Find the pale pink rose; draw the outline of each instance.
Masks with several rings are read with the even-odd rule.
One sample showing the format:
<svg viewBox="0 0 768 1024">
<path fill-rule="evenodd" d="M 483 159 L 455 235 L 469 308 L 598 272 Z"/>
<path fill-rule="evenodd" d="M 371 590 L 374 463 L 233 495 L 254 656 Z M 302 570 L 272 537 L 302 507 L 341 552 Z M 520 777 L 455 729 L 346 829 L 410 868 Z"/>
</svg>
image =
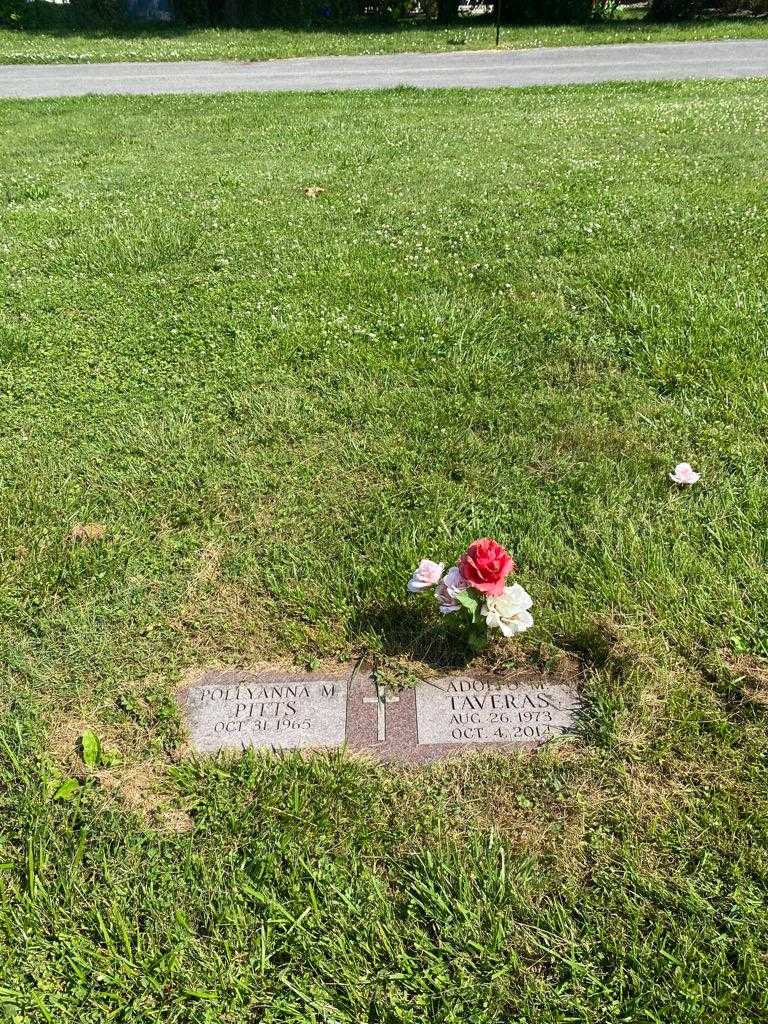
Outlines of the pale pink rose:
<svg viewBox="0 0 768 1024">
<path fill-rule="evenodd" d="M 442 614 L 448 614 L 458 611 L 462 606 L 456 599 L 459 592 L 466 589 L 468 585 L 457 566 L 453 566 L 446 574 L 439 584 L 435 593 L 436 598 L 439 604 L 439 609 Z"/>
<path fill-rule="evenodd" d="M 437 585 L 440 580 L 444 567 L 444 563 L 437 563 L 428 559 L 422 559 L 416 569 L 413 573 L 407 585 L 408 592 L 416 593 Z"/>
<path fill-rule="evenodd" d="M 670 480 L 681 486 L 685 486 L 695 484 L 700 478 L 700 474 L 694 471 L 689 463 L 685 462 L 677 465 L 672 473 L 669 474 Z"/>
</svg>

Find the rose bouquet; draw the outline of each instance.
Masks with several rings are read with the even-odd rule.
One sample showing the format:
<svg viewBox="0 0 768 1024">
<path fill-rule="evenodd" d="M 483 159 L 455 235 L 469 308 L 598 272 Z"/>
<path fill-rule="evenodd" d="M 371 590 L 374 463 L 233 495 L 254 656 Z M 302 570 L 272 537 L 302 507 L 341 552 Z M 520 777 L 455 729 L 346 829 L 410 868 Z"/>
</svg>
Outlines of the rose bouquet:
<svg viewBox="0 0 768 1024">
<path fill-rule="evenodd" d="M 469 646 L 476 651 L 486 645 L 488 628 L 498 628 L 505 637 L 511 637 L 530 628 L 533 624 L 533 618 L 529 611 L 533 600 L 520 584 L 507 585 L 507 578 L 516 571 L 516 564 L 507 550 L 491 538 L 483 538 L 473 542 L 455 565 L 444 573 L 444 563 L 423 559 L 410 578 L 407 588 L 410 593 L 420 593 L 434 588 L 434 594 L 442 614 L 462 612 L 469 618 Z"/>
</svg>

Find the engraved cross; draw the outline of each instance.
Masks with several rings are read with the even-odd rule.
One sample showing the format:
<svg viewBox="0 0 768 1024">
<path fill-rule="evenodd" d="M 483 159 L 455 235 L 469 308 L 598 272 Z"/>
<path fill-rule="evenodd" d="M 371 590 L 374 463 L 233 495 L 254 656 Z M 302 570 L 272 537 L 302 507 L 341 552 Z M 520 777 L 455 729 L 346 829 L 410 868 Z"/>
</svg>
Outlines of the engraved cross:
<svg viewBox="0 0 768 1024">
<path fill-rule="evenodd" d="M 369 704 L 375 703 L 378 705 L 377 712 L 377 738 L 378 742 L 384 742 L 386 738 L 386 704 L 392 704 L 399 703 L 400 698 L 396 696 L 388 696 L 386 684 L 377 682 L 375 683 L 376 689 L 376 696 L 372 697 L 364 697 L 363 702 Z"/>
</svg>

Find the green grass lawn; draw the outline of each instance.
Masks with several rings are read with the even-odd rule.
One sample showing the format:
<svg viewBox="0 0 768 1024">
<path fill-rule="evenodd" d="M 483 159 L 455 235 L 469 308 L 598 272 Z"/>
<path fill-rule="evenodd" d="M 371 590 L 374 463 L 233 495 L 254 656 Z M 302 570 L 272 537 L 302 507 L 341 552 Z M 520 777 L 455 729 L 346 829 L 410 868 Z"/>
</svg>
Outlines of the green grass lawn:
<svg viewBox="0 0 768 1024">
<path fill-rule="evenodd" d="M 90 31 L 64 28 L 20 31 L 0 28 L 0 63 L 70 63 L 124 61 L 233 60 L 262 60 L 288 57 L 373 54 L 418 51 L 450 51 L 492 48 L 495 44 L 495 28 L 487 22 L 448 27 L 413 25 L 320 30 L 181 28 L 119 28 Z M 768 37 L 768 20 L 737 18 L 704 20 L 677 24 L 649 23 L 631 13 L 608 22 L 583 25 L 503 26 L 501 44 L 503 49 L 653 41 L 685 41 Z"/>
<path fill-rule="evenodd" d="M 767 588 L 768 94 L 760 81 L 524 90 L 118 98 L 2 103 L 0 110 L 0 1006 L 10 1022 L 251 1024 L 664 1022 L 747 1024 L 768 1014 Z M 457 656 L 448 621 L 403 594 L 406 577 L 420 556 L 449 557 L 482 533 L 510 546 L 535 605 L 536 628 L 489 657 L 532 665 L 566 658 L 579 669 L 587 710 L 582 737 L 532 756 L 474 758 L 403 774 L 341 757 L 179 761 L 172 691 L 188 668 L 369 655 L 409 663 Z M 66 801 L 52 799 L 60 780 L 81 769 L 74 745 L 87 727 L 123 756 Z M 703 473 L 700 485 L 673 490 L 666 473 L 683 458 Z M 71 544 L 69 531 L 90 522 L 104 526 L 103 539 Z"/>
</svg>

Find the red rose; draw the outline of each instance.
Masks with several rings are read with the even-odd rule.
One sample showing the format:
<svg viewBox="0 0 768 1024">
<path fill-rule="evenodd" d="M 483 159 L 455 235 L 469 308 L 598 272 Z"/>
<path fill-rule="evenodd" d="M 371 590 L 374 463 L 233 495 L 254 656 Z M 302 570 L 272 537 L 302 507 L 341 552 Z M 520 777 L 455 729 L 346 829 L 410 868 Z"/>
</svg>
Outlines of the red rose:
<svg viewBox="0 0 768 1024">
<path fill-rule="evenodd" d="M 516 564 L 506 549 L 491 538 L 482 538 L 472 543 L 459 561 L 459 568 L 463 577 L 470 586 L 481 592 L 498 596 L 503 592 L 507 576 L 516 570 Z"/>
</svg>

